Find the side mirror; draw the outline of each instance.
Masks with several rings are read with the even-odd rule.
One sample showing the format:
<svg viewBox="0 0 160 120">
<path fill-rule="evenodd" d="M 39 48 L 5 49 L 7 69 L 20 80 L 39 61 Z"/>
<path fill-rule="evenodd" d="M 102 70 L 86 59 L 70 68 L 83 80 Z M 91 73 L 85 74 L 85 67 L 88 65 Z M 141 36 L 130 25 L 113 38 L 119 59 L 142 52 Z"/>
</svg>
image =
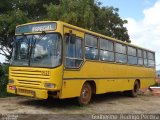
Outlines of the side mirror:
<svg viewBox="0 0 160 120">
<path fill-rule="evenodd" d="M 67 43 L 70 42 L 72 44 L 74 44 L 76 40 L 76 34 L 67 33 L 66 35 L 65 33 L 66 37 L 66 41 Z"/>
<path fill-rule="evenodd" d="M 75 43 L 76 39 L 76 34 L 71 34 L 70 37 L 70 41 L 73 45 Z"/>
</svg>

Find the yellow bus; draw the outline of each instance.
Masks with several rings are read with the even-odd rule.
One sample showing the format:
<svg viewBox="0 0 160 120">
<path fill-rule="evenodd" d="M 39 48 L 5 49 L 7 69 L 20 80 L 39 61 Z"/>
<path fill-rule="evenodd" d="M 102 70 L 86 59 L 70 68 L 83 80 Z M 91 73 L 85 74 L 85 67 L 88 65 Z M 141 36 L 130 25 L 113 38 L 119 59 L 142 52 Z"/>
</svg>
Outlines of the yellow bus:
<svg viewBox="0 0 160 120">
<path fill-rule="evenodd" d="M 153 51 L 149 50 L 109 37 L 59 21 L 41 21 L 39 22 L 34 22 L 21 25 L 17 26 L 15 32 L 15 40 L 13 46 L 13 53 L 11 61 L 11 65 L 9 69 L 9 82 L 7 86 L 7 91 L 10 93 L 42 99 L 46 99 L 50 96 L 61 99 L 68 98 L 77 98 L 80 105 L 85 105 L 89 103 L 93 94 L 101 94 L 109 92 L 115 92 L 120 91 L 124 92 L 133 97 L 137 96 L 138 90 L 141 88 L 147 88 L 155 83 L 155 54 Z"/>
</svg>

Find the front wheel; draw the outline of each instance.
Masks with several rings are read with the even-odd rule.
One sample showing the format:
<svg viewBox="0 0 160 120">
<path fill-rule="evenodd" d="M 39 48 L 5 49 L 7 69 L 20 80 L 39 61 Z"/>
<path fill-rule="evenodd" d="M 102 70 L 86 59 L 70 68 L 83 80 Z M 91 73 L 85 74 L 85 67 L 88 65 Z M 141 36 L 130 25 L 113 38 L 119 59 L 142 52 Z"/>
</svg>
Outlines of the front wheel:
<svg viewBox="0 0 160 120">
<path fill-rule="evenodd" d="M 89 103 L 91 100 L 92 95 L 92 91 L 91 87 L 89 83 L 85 83 L 82 88 L 81 91 L 79 98 L 78 96 L 78 101 L 79 105 L 85 105 L 89 104 Z"/>
</svg>

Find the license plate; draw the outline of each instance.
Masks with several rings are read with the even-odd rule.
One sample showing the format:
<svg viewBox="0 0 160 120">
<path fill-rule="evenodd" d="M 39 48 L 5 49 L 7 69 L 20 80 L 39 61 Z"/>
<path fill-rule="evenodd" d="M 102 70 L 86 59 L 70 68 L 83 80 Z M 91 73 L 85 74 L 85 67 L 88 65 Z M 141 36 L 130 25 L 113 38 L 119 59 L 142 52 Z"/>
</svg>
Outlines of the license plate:
<svg viewBox="0 0 160 120">
<path fill-rule="evenodd" d="M 22 89 L 18 89 L 18 93 L 22 93 L 27 94 L 34 95 L 34 91 L 30 90 Z"/>
</svg>

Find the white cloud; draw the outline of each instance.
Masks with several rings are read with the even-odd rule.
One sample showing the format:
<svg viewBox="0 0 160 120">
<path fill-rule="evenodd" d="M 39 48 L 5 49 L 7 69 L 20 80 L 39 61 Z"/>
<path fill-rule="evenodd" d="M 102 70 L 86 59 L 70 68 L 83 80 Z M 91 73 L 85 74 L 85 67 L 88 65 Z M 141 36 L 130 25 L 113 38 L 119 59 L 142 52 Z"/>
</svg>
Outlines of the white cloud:
<svg viewBox="0 0 160 120">
<path fill-rule="evenodd" d="M 130 36 L 130 38 L 133 44 L 135 44 L 141 46 L 145 48 L 152 49 L 150 50 L 156 51 L 156 64 L 160 64 L 160 17 L 159 13 L 160 9 L 160 0 L 158 0 L 152 7 L 143 10 L 144 18 L 142 20 L 138 21 L 137 21 L 132 18 L 125 18 L 128 20 L 128 24 L 126 24 L 127 29 L 128 27 L 128 32 Z M 157 69 L 160 69 L 160 65 L 159 68 L 157 65 Z"/>
<path fill-rule="evenodd" d="M 5 57 L 1 55 L 0 56 L 0 61 L 1 63 L 5 62 Z"/>
</svg>

